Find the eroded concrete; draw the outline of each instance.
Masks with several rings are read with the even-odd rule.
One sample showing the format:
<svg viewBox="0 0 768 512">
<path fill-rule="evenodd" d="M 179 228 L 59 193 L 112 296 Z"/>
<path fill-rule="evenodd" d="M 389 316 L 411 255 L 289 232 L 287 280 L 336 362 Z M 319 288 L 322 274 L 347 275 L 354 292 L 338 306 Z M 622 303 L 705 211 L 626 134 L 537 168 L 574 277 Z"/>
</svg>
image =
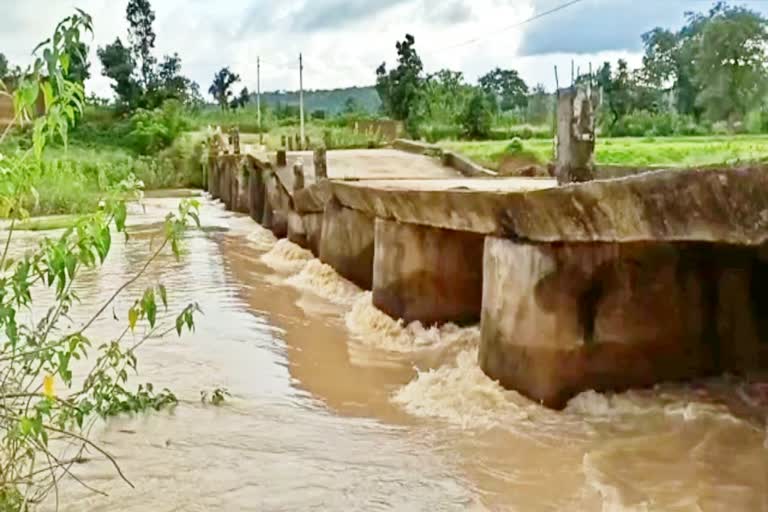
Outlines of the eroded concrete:
<svg viewBox="0 0 768 512">
<path fill-rule="evenodd" d="M 482 286 L 483 236 L 472 233 L 446 230 L 376 219 L 375 224 L 375 251 L 373 270 L 373 302 L 376 307 L 395 318 L 401 318 L 407 322 L 419 321 L 427 325 L 451 322 L 462 324 L 476 323 L 480 319 Z"/>
<path fill-rule="evenodd" d="M 373 281 L 374 239 L 374 219 L 360 212 L 342 207 L 336 200 L 330 200 L 326 206 L 322 226 L 322 234 L 319 245 L 319 257 L 322 262 L 331 266 L 342 276 L 364 289 L 371 290 Z"/>
</svg>

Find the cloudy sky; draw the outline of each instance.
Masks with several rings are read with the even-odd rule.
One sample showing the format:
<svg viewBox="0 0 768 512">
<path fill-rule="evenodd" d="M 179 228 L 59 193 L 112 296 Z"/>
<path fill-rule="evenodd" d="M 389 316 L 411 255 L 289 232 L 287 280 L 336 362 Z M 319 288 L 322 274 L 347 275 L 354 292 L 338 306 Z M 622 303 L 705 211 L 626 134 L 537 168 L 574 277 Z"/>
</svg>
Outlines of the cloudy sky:
<svg viewBox="0 0 768 512">
<path fill-rule="evenodd" d="M 395 61 L 395 42 L 408 32 L 414 35 L 427 72 L 446 67 L 463 71 L 470 81 L 496 66 L 518 69 L 527 82 L 554 88 L 554 65 L 560 69 L 561 83 L 569 78 L 571 59 L 584 70 L 590 65 L 625 58 L 634 66 L 641 61 L 641 34 L 655 26 L 680 27 L 685 11 L 709 9 L 711 0 L 584 0 L 525 24 L 520 23 L 569 2 L 562 0 L 151 0 L 156 13 L 157 55 L 178 52 L 183 60 L 184 72 L 207 90 L 215 71 L 226 65 L 241 75 L 244 84 L 255 91 L 257 55 L 262 59 L 262 90 L 298 89 L 298 53 L 305 53 L 305 87 L 314 89 L 373 84 L 378 63 Z M 29 51 L 51 31 L 58 19 L 72 12 L 76 5 L 94 17 L 95 36 L 91 46 L 93 68 L 88 90 L 110 97 L 109 81 L 102 77 L 94 49 L 119 37 L 126 41 L 125 0 L 0 0 L 0 49 L 13 64 L 29 62 Z M 738 1 L 768 15 L 768 2 L 761 0 Z"/>
</svg>

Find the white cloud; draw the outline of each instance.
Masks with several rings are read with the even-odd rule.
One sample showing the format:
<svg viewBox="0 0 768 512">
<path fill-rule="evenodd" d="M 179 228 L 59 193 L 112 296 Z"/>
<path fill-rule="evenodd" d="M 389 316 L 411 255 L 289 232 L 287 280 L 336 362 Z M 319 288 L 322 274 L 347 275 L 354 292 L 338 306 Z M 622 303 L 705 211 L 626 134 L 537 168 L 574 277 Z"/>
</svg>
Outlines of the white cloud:
<svg viewBox="0 0 768 512">
<path fill-rule="evenodd" d="M 575 41 L 570 52 L 567 23 L 593 23 L 594 31 L 612 27 L 612 33 L 625 23 L 614 15 L 612 19 L 594 19 L 593 3 L 607 0 L 589 0 L 525 26 L 514 26 L 537 12 L 562 2 L 551 0 L 347 0 L 230 0 L 224 3 L 205 0 L 151 0 L 156 13 L 157 57 L 178 51 L 183 61 L 184 73 L 199 83 L 205 92 L 215 72 L 226 65 L 242 76 L 243 85 L 255 90 L 257 55 L 262 57 L 262 88 L 266 90 L 298 88 L 298 52 L 305 54 L 305 87 L 318 89 L 373 84 L 376 68 L 382 61 L 395 62 L 395 43 L 408 32 L 416 36 L 416 45 L 428 72 L 445 67 L 463 71 L 470 81 L 496 66 L 516 68 L 531 85 L 540 82 L 553 89 L 555 64 L 560 69 L 561 84 L 569 81 L 571 58 L 586 71 L 590 61 L 596 66 L 603 61 L 626 57 L 632 65 L 641 62 L 637 47 L 622 51 L 619 39 L 607 37 L 605 45 L 593 40 L 587 54 Z M 0 48 L 12 63 L 28 63 L 30 49 L 49 34 L 57 21 L 78 6 L 93 15 L 96 33 L 91 49 L 92 77 L 87 87 L 103 96 L 111 95 L 109 81 L 102 76 L 95 49 L 119 37 L 126 40 L 125 0 L 1 0 L 5 17 L 0 35 Z M 566 42 L 550 45 L 556 53 L 520 57 L 523 48 L 535 46 L 548 36 Z M 669 13 L 655 15 L 650 7 L 643 26 L 669 21 Z M 674 9 L 703 8 L 699 2 L 687 7 L 682 1 Z M 592 18 L 580 19 L 581 9 Z M 656 0 L 647 0 L 651 8 Z"/>
</svg>

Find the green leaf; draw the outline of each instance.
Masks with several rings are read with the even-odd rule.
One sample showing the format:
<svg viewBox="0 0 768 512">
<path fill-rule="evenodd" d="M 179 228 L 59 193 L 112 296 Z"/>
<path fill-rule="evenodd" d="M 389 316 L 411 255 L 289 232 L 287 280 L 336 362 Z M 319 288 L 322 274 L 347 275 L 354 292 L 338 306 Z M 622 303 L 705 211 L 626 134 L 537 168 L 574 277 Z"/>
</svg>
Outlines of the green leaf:
<svg viewBox="0 0 768 512">
<path fill-rule="evenodd" d="M 127 214 L 127 210 L 125 202 L 119 202 L 115 207 L 114 215 L 114 219 L 117 231 L 120 232 L 124 231 Z"/>
<path fill-rule="evenodd" d="M 137 308 L 135 306 L 130 308 L 128 314 L 129 324 L 131 331 L 133 331 L 137 322 L 139 316 L 139 312 Z"/>
<path fill-rule="evenodd" d="M 164 307 L 167 311 L 168 306 L 167 297 L 167 292 L 166 287 L 162 284 L 161 283 L 158 287 L 159 294 Z"/>
</svg>

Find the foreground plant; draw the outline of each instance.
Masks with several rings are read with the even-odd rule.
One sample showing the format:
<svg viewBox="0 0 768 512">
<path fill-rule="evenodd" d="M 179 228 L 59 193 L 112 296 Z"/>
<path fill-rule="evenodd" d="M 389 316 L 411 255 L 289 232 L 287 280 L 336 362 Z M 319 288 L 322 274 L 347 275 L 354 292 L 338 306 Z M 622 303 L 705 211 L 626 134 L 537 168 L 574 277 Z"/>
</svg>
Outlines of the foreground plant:
<svg viewBox="0 0 768 512">
<path fill-rule="evenodd" d="M 175 325 L 163 326 L 158 321 L 158 308 L 168 308 L 167 290 L 160 284 L 147 289 L 125 313 L 126 325 L 113 340 L 93 340 L 89 333 L 92 326 L 128 287 L 137 281 L 166 249 L 180 256 L 183 234 L 192 223 L 199 224 L 196 201 L 183 202 L 176 213 L 167 216 L 161 238 L 144 266 L 114 292 L 99 310 L 78 327 L 67 331 L 67 324 L 79 302 L 74 286 L 82 271 L 100 266 L 109 254 L 114 233 L 126 233 L 126 196 L 138 192 L 136 180 L 125 180 L 103 197 L 100 210 L 83 218 L 57 238 L 44 238 L 36 247 L 19 256 L 12 250 L 15 224 L 26 217 L 23 198 L 35 194 L 25 173 L 25 159 L 39 159 L 47 141 L 56 138 L 66 143 L 68 130 L 82 112 L 84 100 L 82 85 L 66 80 L 73 52 L 81 51 L 80 34 L 93 32 L 91 18 L 80 10 L 60 23 L 51 38 L 36 48 L 37 60 L 14 90 L 15 124 L 33 123 L 31 150 L 17 159 L 0 159 L 0 211 L 12 219 L 0 246 L 0 511 L 25 511 L 43 500 L 67 474 L 90 489 L 69 471 L 73 465 L 95 454 L 109 459 L 124 479 L 117 463 L 106 451 L 88 438 L 89 427 L 98 419 L 125 413 L 135 413 L 176 403 L 176 398 L 170 390 L 155 391 L 151 383 L 135 386 L 129 383 L 129 373 L 137 370 L 136 350 L 148 340 L 194 327 L 195 304 L 188 305 L 177 315 Z M 27 319 L 40 313 L 39 294 L 53 295 L 53 302 L 36 322 Z M 33 116 L 39 96 L 43 97 L 47 112 L 42 116 Z M 0 136 L 0 145 L 10 131 L 9 127 Z"/>
</svg>

